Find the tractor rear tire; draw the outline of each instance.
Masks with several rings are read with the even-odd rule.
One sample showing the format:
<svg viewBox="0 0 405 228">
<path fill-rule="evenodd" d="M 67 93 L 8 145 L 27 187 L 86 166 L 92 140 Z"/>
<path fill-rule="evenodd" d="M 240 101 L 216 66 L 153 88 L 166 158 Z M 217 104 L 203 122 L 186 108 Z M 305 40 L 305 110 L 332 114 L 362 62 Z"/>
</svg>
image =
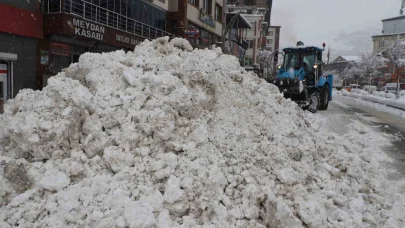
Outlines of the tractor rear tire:
<svg viewBox="0 0 405 228">
<path fill-rule="evenodd" d="M 318 105 L 318 109 L 321 110 L 327 110 L 329 102 L 329 88 L 328 84 L 324 85 L 326 86 L 320 87 L 319 92 L 319 101 L 320 101 Z"/>
</svg>

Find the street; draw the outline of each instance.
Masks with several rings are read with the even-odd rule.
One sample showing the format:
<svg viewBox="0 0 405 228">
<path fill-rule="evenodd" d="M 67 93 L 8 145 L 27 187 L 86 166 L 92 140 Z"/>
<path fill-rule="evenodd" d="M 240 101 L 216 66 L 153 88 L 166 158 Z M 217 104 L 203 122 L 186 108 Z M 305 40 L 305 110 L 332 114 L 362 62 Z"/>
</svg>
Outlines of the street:
<svg viewBox="0 0 405 228">
<path fill-rule="evenodd" d="M 405 118 L 400 117 L 365 105 L 358 102 L 354 99 L 348 99 L 335 94 L 333 98 L 334 101 L 330 103 L 327 111 L 321 113 L 328 121 L 328 128 L 335 133 L 343 136 L 349 129 L 349 125 L 354 122 L 362 123 L 366 126 L 370 127 L 381 134 L 382 137 L 390 136 L 392 145 L 388 146 L 383 146 L 382 150 L 387 153 L 388 156 L 392 158 L 393 161 L 388 162 L 384 162 L 383 166 L 389 168 L 393 168 L 397 171 L 391 174 L 388 178 L 393 179 L 400 179 L 405 178 Z"/>
</svg>

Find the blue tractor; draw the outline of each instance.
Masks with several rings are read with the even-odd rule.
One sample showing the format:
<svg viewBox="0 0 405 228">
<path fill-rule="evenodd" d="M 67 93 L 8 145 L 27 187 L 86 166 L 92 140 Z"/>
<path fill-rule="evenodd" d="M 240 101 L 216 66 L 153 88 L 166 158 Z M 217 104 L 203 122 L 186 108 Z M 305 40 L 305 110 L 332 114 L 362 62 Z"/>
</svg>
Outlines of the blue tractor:
<svg viewBox="0 0 405 228">
<path fill-rule="evenodd" d="M 284 55 L 284 60 L 282 65 L 277 67 L 279 68 L 274 83 L 286 97 L 294 101 L 302 108 L 314 113 L 320 110 L 326 110 L 328 107 L 329 101 L 332 101 L 333 75 L 324 75 L 322 72 L 322 53 L 325 47 L 321 48 L 313 46 L 304 46 L 303 42 L 298 42 L 296 47 L 290 47 L 283 49 Z"/>
</svg>

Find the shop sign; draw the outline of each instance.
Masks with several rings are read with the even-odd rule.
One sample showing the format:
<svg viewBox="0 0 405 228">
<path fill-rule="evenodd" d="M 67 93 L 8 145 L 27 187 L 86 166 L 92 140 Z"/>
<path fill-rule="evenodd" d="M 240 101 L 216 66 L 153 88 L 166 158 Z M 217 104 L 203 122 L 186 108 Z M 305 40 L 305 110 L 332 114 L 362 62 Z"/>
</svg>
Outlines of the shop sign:
<svg viewBox="0 0 405 228">
<path fill-rule="evenodd" d="M 49 59 L 49 53 L 50 52 L 46 51 L 41 50 L 41 56 L 40 63 L 43 65 L 48 65 Z"/>
<path fill-rule="evenodd" d="M 67 44 L 52 42 L 50 42 L 50 53 L 52 54 L 66 56 L 70 56 L 71 54 L 71 46 Z"/>
<path fill-rule="evenodd" d="M 105 29 L 103 26 L 99 25 L 79 19 L 73 18 L 73 24 L 75 32 L 75 35 L 82 36 L 88 38 L 95 39 L 101 41 L 103 41 L 103 37 L 105 33 Z"/>
<path fill-rule="evenodd" d="M 119 35 L 116 35 L 116 41 L 117 41 L 128 44 L 134 45 L 138 45 L 142 42 L 139 40 L 137 40 L 132 38 Z"/>
<path fill-rule="evenodd" d="M 191 28 L 187 29 L 186 30 L 185 28 L 184 33 L 187 38 L 199 38 L 200 35 L 199 30 Z"/>
<path fill-rule="evenodd" d="M 214 18 L 210 15 L 207 14 L 203 8 L 202 10 L 201 8 L 200 13 L 199 19 L 206 24 L 214 28 L 215 28 L 215 23 Z"/>
</svg>

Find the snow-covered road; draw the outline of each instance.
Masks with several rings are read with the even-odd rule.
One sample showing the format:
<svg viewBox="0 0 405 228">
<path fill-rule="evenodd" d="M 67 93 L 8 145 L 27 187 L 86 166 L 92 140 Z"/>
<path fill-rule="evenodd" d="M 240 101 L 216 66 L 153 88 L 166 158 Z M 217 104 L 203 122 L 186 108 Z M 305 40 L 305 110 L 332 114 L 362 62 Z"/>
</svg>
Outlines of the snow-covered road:
<svg viewBox="0 0 405 228">
<path fill-rule="evenodd" d="M 359 123 L 372 128 L 381 133 L 381 137 L 385 137 L 387 134 L 393 136 L 392 145 L 383 147 L 383 150 L 394 160 L 386 163 L 387 167 L 394 168 L 396 172 L 391 174 L 393 175 L 388 178 L 405 178 L 405 118 L 382 111 L 360 103 L 355 100 L 337 96 L 334 96 L 334 101 L 330 103 L 328 110 L 324 112 L 319 113 L 328 120 L 327 124 L 330 130 L 340 135 L 345 134 L 350 129 L 349 126 L 354 123 Z"/>
</svg>

